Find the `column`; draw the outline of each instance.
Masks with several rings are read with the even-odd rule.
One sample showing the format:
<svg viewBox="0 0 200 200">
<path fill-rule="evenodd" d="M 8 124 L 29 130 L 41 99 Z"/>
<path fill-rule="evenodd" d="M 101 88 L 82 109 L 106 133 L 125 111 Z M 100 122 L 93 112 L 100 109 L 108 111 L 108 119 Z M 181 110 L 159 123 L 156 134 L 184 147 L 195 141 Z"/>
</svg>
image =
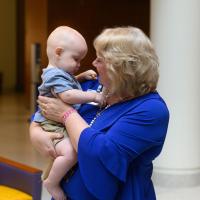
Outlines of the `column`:
<svg viewBox="0 0 200 200">
<path fill-rule="evenodd" d="M 200 0 L 151 0 L 151 32 L 151 39 L 157 51 L 160 61 L 160 77 L 158 91 L 165 100 L 170 110 L 170 120 L 168 132 L 163 150 L 160 156 L 154 163 L 154 172 L 153 177 L 154 183 L 163 186 L 181 187 L 186 186 L 192 186 L 200 184 L 200 10 Z"/>
</svg>

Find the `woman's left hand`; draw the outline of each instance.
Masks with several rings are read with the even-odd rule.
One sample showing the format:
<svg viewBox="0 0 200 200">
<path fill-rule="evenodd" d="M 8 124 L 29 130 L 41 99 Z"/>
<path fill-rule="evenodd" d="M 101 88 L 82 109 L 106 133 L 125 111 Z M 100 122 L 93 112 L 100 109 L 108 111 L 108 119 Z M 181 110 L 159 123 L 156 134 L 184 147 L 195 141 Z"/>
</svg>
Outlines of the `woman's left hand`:
<svg viewBox="0 0 200 200">
<path fill-rule="evenodd" d="M 54 134 L 51 134 L 50 131 L 47 135 L 47 132 L 43 130 L 39 124 L 39 123 L 32 122 L 30 126 L 30 138 L 33 145 L 42 155 L 50 157 L 53 159 L 55 159 L 57 156 L 57 154 L 52 142 L 55 139 L 59 139 L 63 138 L 63 135 L 58 133 Z"/>
<path fill-rule="evenodd" d="M 50 97 L 39 96 L 37 101 L 41 110 L 43 115 L 48 119 L 58 122 L 62 123 L 62 117 L 65 112 L 69 109 L 72 108 L 71 106 L 65 103 L 59 99 L 57 98 L 48 98 Z"/>
</svg>

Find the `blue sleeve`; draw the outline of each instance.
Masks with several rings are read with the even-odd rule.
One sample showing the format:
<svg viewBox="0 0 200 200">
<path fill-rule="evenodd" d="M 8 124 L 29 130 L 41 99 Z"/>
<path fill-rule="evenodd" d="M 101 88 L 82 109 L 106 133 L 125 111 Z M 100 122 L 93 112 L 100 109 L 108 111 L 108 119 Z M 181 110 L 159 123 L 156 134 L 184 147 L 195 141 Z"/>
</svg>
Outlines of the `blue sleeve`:
<svg viewBox="0 0 200 200">
<path fill-rule="evenodd" d="M 87 91 L 88 89 L 97 90 L 98 86 L 99 86 L 99 82 L 98 79 L 94 79 L 96 80 L 88 80 L 81 82 L 81 86 L 83 91 Z"/>
<path fill-rule="evenodd" d="M 169 116 L 168 111 L 163 103 L 155 100 L 156 101 L 146 102 L 128 113 L 122 117 L 105 133 L 98 132 L 91 128 L 85 129 L 80 136 L 78 148 L 78 158 L 80 171 L 84 182 L 88 190 L 95 196 L 104 199 L 114 199 L 117 192 L 119 183 L 126 181 L 126 177 L 130 162 L 132 162 L 144 152 L 149 150 L 152 147 L 156 145 L 162 145 L 166 134 Z"/>
<path fill-rule="evenodd" d="M 99 107 L 91 104 L 89 104 L 85 103 L 87 104 L 82 104 L 79 110 L 79 112 L 86 122 L 89 124 L 93 118 L 94 118 L 96 114 L 99 109 Z M 96 80 L 88 80 L 81 83 L 81 86 L 83 91 L 92 90 L 97 91 L 99 87 L 99 83 L 97 78 Z"/>
</svg>

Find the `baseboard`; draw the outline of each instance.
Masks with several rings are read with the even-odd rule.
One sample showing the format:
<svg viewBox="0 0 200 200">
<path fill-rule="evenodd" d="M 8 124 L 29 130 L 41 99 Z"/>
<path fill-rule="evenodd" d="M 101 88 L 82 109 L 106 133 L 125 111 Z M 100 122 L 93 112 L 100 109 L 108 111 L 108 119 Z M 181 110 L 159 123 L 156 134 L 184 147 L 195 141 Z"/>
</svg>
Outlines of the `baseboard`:
<svg viewBox="0 0 200 200">
<path fill-rule="evenodd" d="M 154 185 L 162 187 L 168 187 L 170 188 L 177 187 L 175 188 L 191 187 L 200 185 L 200 169 L 186 170 L 165 170 L 157 168 L 154 168 L 152 179 L 154 183 Z"/>
</svg>

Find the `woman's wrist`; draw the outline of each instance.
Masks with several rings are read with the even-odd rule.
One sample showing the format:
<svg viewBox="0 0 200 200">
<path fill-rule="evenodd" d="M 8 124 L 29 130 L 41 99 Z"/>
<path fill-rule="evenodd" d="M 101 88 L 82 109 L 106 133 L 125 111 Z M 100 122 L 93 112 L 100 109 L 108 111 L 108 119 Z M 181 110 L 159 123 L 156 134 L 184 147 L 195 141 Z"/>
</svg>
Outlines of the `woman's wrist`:
<svg viewBox="0 0 200 200">
<path fill-rule="evenodd" d="M 78 111 L 73 108 L 71 108 L 69 109 L 63 113 L 62 118 L 62 122 L 65 127 L 65 125 L 67 120 L 69 116 L 73 113 L 77 112 Z"/>
</svg>

